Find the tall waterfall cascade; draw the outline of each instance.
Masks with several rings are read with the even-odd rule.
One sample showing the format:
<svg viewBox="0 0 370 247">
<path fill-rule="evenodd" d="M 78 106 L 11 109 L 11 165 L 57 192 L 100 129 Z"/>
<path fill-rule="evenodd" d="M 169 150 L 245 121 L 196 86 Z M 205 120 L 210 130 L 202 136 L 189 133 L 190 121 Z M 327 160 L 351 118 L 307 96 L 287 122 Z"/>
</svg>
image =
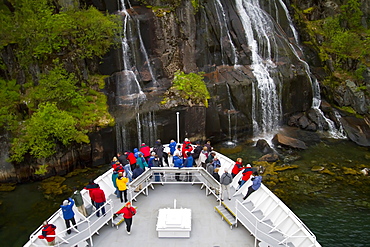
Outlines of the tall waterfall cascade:
<svg viewBox="0 0 370 247">
<path fill-rule="evenodd" d="M 277 46 L 273 36 L 272 37 L 268 31 L 273 29 L 273 23 L 270 17 L 259 6 L 259 1 L 236 0 L 236 7 L 243 25 L 247 41 L 252 54 L 252 66 L 253 73 L 257 81 L 253 91 L 253 107 L 252 111 L 253 123 L 253 136 L 273 136 L 278 130 L 281 119 L 281 100 L 279 96 L 278 82 L 271 75 L 272 70 L 277 68 L 272 60 L 272 52 L 277 50 Z"/>
<path fill-rule="evenodd" d="M 252 55 L 252 69 L 257 82 L 253 87 L 252 104 L 253 134 L 256 139 L 262 137 L 268 140 L 278 131 L 282 113 L 281 101 L 279 92 L 281 83 L 278 78 L 272 76 L 276 67 L 275 64 L 279 49 L 274 35 L 270 35 L 276 30 L 274 22 L 279 23 L 281 16 L 278 12 L 278 7 L 284 11 L 286 19 L 284 21 L 288 23 L 289 28 L 295 40 L 291 42 L 286 38 L 287 44 L 291 51 L 303 65 L 306 73 L 311 83 L 313 92 L 312 107 L 322 121 L 326 122 L 329 130 L 330 137 L 342 139 L 346 137 L 343 131 L 337 129 L 333 121 L 326 117 L 323 112 L 319 109 L 321 102 L 320 89 L 317 79 L 313 76 L 307 63 L 299 57 L 297 50 L 302 51 L 299 45 L 298 34 L 289 15 L 287 8 L 282 0 L 273 1 L 275 8 L 275 21 L 260 7 L 259 0 L 236 0 L 236 8 L 241 20 Z"/>
</svg>

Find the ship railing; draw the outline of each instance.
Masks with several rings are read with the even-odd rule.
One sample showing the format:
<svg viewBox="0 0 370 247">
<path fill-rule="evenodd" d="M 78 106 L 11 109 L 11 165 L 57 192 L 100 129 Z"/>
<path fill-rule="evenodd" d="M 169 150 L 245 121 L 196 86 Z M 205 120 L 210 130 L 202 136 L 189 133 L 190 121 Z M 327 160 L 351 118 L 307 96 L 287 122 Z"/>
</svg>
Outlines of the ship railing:
<svg viewBox="0 0 370 247">
<path fill-rule="evenodd" d="M 213 194 L 218 200 L 221 190 L 221 186 L 219 182 L 202 167 L 177 168 L 171 167 L 153 167 L 147 170 L 137 178 L 130 182 L 128 186 L 128 191 L 130 200 L 135 200 L 141 194 L 148 195 L 149 191 L 149 187 L 154 189 L 153 184 L 162 184 L 160 185 L 169 184 L 200 184 L 202 185 L 201 189 L 206 188 L 206 194 L 208 195 Z M 174 178 L 175 174 L 179 174 L 181 181 L 176 181 Z M 158 181 L 153 180 L 154 176 L 158 176 Z M 190 180 L 184 180 L 187 178 L 191 178 Z"/>
<path fill-rule="evenodd" d="M 320 246 L 320 245 L 317 241 L 315 234 L 304 224 L 301 219 L 294 214 L 288 206 L 284 203 L 273 193 L 266 186 L 262 184 L 261 186 L 263 190 L 269 197 L 273 199 L 276 204 L 280 207 L 295 224 L 299 226 L 300 230 L 304 231 L 306 236 L 304 237 L 308 236 L 310 240 L 314 243 L 315 243 L 315 246 Z M 301 238 L 301 236 L 294 236 L 293 234 L 289 234 L 285 233 L 286 236 L 287 234 L 287 239 L 296 238 Z"/>
<path fill-rule="evenodd" d="M 278 245 L 289 246 L 292 244 L 295 246 L 315 246 L 317 247 L 322 246 L 317 242 L 316 237 L 298 217 L 275 195 L 265 186 L 262 184 L 260 188 L 247 199 L 243 201 L 236 200 L 236 215 L 237 221 L 244 225 L 256 238 L 269 244 L 274 243 Z M 269 213 L 262 209 L 262 205 L 266 204 L 266 198 L 272 199 L 275 204 L 268 207 Z M 279 218 L 279 220 L 273 220 L 270 215 L 278 214 L 278 208 L 283 214 L 283 218 Z M 254 204 L 253 209 L 248 209 L 244 204 L 249 202 L 249 200 Z M 265 216 L 261 218 L 259 218 L 253 213 L 260 210 Z M 280 238 L 274 237 L 273 233 L 277 233 Z M 272 220 L 272 224 L 267 224 L 268 220 Z M 285 230 L 281 230 L 284 226 L 289 229 Z"/>
<path fill-rule="evenodd" d="M 112 199 L 108 199 L 103 205 L 105 208 L 105 214 L 98 217 L 96 215 L 96 211 L 91 213 L 88 217 L 82 216 L 79 212 L 75 212 L 75 217 L 77 229 L 71 224 L 70 228 L 65 228 L 65 221 L 63 217 L 61 209 L 57 211 L 48 219 L 48 223 L 56 225 L 56 235 L 48 235 L 49 237 L 54 236 L 56 237 L 55 242 L 57 243 L 53 246 L 65 246 L 66 243 L 69 246 L 74 246 L 87 241 L 85 240 L 89 239 L 92 247 L 93 245 L 92 236 L 99 233 L 99 229 L 108 223 L 113 217 L 114 211 Z M 38 236 L 41 235 L 42 227 L 41 226 L 31 234 L 29 239 L 30 241 L 24 246 L 46 246 L 46 240 L 39 239 Z M 68 234 L 68 230 L 71 230 L 72 234 Z M 75 210 L 76 206 L 72 208 Z"/>
</svg>

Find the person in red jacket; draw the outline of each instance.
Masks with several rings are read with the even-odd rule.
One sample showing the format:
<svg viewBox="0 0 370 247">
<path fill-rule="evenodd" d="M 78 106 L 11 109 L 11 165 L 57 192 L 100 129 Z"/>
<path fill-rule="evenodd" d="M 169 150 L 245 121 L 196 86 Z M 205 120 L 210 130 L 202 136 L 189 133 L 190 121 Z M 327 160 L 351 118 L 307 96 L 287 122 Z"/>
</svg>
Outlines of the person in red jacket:
<svg viewBox="0 0 370 247">
<path fill-rule="evenodd" d="M 55 244 L 55 234 L 56 226 L 52 224 L 50 224 L 46 221 L 43 222 L 42 235 L 41 235 L 38 236 L 39 239 L 45 239 L 48 243 L 49 246 L 54 246 Z"/>
<path fill-rule="evenodd" d="M 244 169 L 242 173 L 243 173 L 242 179 L 240 184 L 239 189 L 247 182 L 253 173 L 253 171 L 250 164 L 247 164 L 246 168 Z"/>
<path fill-rule="evenodd" d="M 143 153 L 143 155 L 146 160 L 147 162 L 149 158 L 151 153 L 150 148 L 149 146 L 144 143 L 142 143 L 140 147 L 139 151 Z"/>
<path fill-rule="evenodd" d="M 136 213 L 136 209 L 132 207 L 130 202 L 127 202 L 125 206 L 120 210 L 115 214 L 123 214 L 124 220 L 126 224 L 126 230 L 129 235 L 130 235 L 132 222 L 132 218 Z"/>
<path fill-rule="evenodd" d="M 192 151 L 193 149 L 193 145 L 192 147 L 191 143 L 188 138 L 185 138 L 185 139 L 182 145 L 182 156 L 185 160 L 187 157 L 187 153 Z"/>
<path fill-rule="evenodd" d="M 134 154 L 134 153 L 127 151 L 125 153 L 127 159 L 128 159 L 131 169 L 132 172 L 136 167 L 136 158 Z"/>
<path fill-rule="evenodd" d="M 103 206 L 106 201 L 106 199 L 104 191 L 99 187 L 91 191 L 91 198 L 94 202 L 96 209 L 96 216 L 99 217 L 100 217 L 100 209 L 98 208 L 101 208 L 101 212 L 104 217 L 105 215 L 105 207 Z"/>
<path fill-rule="evenodd" d="M 243 158 L 237 158 L 237 160 L 232 170 L 231 174 L 233 178 L 242 170 L 243 170 L 242 159 Z"/>
</svg>

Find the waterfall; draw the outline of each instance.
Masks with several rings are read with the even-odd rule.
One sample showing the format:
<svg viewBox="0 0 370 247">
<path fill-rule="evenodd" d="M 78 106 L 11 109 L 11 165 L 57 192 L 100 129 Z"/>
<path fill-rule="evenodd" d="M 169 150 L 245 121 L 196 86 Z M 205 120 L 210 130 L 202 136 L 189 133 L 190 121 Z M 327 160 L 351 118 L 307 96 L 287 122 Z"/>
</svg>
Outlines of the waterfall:
<svg viewBox="0 0 370 247">
<path fill-rule="evenodd" d="M 289 26 L 293 34 L 295 41 L 297 45 L 299 44 L 298 33 L 295 28 L 292 21 L 287 8 L 283 1 L 284 0 L 278 0 L 281 6 L 284 10 L 285 14 L 289 24 Z M 278 17 L 278 14 L 277 15 Z"/>
<path fill-rule="evenodd" d="M 153 71 L 146 49 L 143 42 L 140 30 L 140 23 L 138 19 L 134 20 L 128 12 L 125 6 L 125 0 L 120 0 L 121 9 L 120 12 L 124 15 L 123 24 L 123 33 L 121 38 L 122 50 L 123 58 L 122 56 L 124 73 L 127 84 L 136 84 L 136 90 L 128 91 L 125 95 L 137 94 L 141 97 L 146 97 L 142 90 L 137 76 L 139 73 L 136 65 L 140 58 L 136 57 L 136 51 L 139 50 L 148 68 L 149 73 L 154 85 L 158 87 Z M 139 44 L 135 44 L 134 41 L 129 41 L 129 38 L 136 37 L 138 37 Z M 127 2 L 132 11 L 134 11 L 128 0 Z"/>
<path fill-rule="evenodd" d="M 238 57 L 237 55 L 235 46 L 231 38 L 230 32 L 227 23 L 226 19 L 227 21 L 226 15 L 220 0 L 216 0 L 215 2 L 215 6 L 216 12 L 220 25 L 220 37 L 221 55 L 222 63 L 223 65 L 228 64 L 225 60 L 224 55 L 226 50 L 227 51 L 231 50 L 232 54 L 230 59 L 233 60 L 233 65 L 237 65 L 238 63 Z M 231 49 L 226 48 L 228 47 L 223 47 L 228 44 L 229 44 L 231 48 Z"/>
<path fill-rule="evenodd" d="M 227 92 L 228 94 L 229 106 L 229 110 L 227 110 L 228 120 L 228 130 L 229 140 L 228 145 L 233 145 L 236 141 L 237 143 L 237 132 L 236 130 L 237 126 L 236 122 L 237 122 L 237 112 L 232 102 L 231 96 L 230 87 L 228 83 L 226 83 Z M 234 126 L 234 135 L 233 137 L 232 120 L 232 116 L 234 116 L 235 125 Z"/>
<path fill-rule="evenodd" d="M 253 96 L 254 102 L 252 111 L 253 123 L 253 132 L 254 136 L 258 135 L 269 136 L 277 132 L 279 126 L 281 115 L 281 104 L 278 93 L 278 89 L 273 79 L 269 73 L 276 67 L 272 61 L 272 50 L 277 50 L 277 46 L 273 36 L 270 35 L 273 30 L 273 23 L 270 18 L 259 6 L 259 2 L 255 0 L 251 1 L 243 0 L 236 0 L 236 7 L 239 14 L 244 29 L 248 44 L 252 54 L 252 63 L 251 67 L 257 82 L 257 86 L 253 90 L 254 95 Z"/>
<path fill-rule="evenodd" d="M 137 132 L 138 142 L 138 146 L 139 148 L 142 143 L 143 143 L 142 140 L 141 135 L 142 137 L 142 131 L 140 117 L 140 115 L 139 111 L 136 115 Z"/>
<path fill-rule="evenodd" d="M 148 145 L 154 145 L 155 142 L 158 137 L 157 136 L 157 125 L 154 112 L 149 112 L 145 114 L 142 114 L 141 119 L 139 114 L 137 114 L 137 123 L 139 144 L 144 143 Z M 140 128 L 140 132 L 139 134 L 139 130 Z"/>
<path fill-rule="evenodd" d="M 141 33 L 139 30 L 138 33 L 140 44 L 140 49 L 142 52 L 146 61 L 146 63 L 148 67 L 149 72 L 153 82 L 153 85 L 157 87 L 159 86 L 154 75 L 151 64 L 146 51 L 142 38 Z M 137 22 L 137 29 L 140 30 L 140 23 L 138 19 Z"/>
<path fill-rule="evenodd" d="M 128 149 L 129 138 L 127 134 L 126 127 L 124 124 L 119 124 L 118 122 L 115 126 L 116 136 L 116 140 L 117 152 L 123 152 Z"/>
<path fill-rule="evenodd" d="M 316 78 L 312 76 L 309 65 L 305 61 L 301 59 L 296 50 L 294 46 L 290 43 L 288 43 L 293 53 L 299 61 L 303 64 L 305 68 L 305 72 L 310 80 L 312 87 L 313 96 L 311 108 L 315 110 L 319 117 L 328 124 L 328 128 L 329 128 L 328 132 L 332 138 L 341 139 L 347 138 L 343 130 L 344 129 L 337 129 L 333 121 L 326 117 L 319 107 L 320 107 L 321 103 L 321 99 L 320 90 L 319 84 Z M 302 51 L 299 45 L 297 32 L 295 29 L 286 7 L 282 0 L 279 1 L 284 10 L 288 20 L 291 29 L 294 35 L 298 48 Z M 335 112 L 337 119 L 339 114 L 340 113 Z M 322 129 L 322 126 L 319 125 L 319 129 Z"/>
</svg>

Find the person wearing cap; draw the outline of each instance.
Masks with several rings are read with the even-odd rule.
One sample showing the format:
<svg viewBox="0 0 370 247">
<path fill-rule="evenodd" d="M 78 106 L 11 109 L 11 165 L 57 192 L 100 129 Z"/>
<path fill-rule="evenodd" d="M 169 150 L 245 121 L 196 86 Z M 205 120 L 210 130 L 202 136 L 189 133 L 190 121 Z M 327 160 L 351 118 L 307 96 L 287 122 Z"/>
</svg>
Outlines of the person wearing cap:
<svg viewBox="0 0 370 247">
<path fill-rule="evenodd" d="M 131 231 L 132 221 L 133 216 L 136 214 L 136 209 L 133 207 L 132 206 L 130 202 L 127 202 L 125 206 L 123 208 L 116 212 L 116 214 L 123 214 L 123 217 L 126 224 L 126 230 L 129 235 L 130 235 Z"/>
<path fill-rule="evenodd" d="M 193 149 L 193 148 L 189 139 L 187 138 L 186 137 L 182 145 L 182 156 L 183 158 L 187 158 L 187 153 L 192 151 Z"/>
<path fill-rule="evenodd" d="M 81 194 L 79 190 L 75 187 L 74 188 L 74 192 L 72 196 L 70 197 L 73 199 L 78 210 L 82 215 L 86 217 L 88 216 L 85 208 L 83 199 Z"/>
<path fill-rule="evenodd" d="M 70 223 L 71 221 L 73 225 L 76 230 L 77 230 L 77 227 L 76 222 L 74 216 L 75 215 L 72 208 L 75 203 L 74 203 L 73 199 L 69 198 L 67 199 L 69 200 L 64 200 L 62 205 L 60 205 L 61 209 L 62 209 L 63 217 L 64 218 L 67 229 L 68 229 L 67 232 L 69 235 L 71 232 L 70 226 L 71 227 Z"/>
<path fill-rule="evenodd" d="M 224 173 L 222 175 L 220 179 L 221 189 L 222 189 L 221 196 L 221 201 L 225 200 L 224 199 L 225 192 L 226 192 L 229 200 L 231 200 L 230 187 L 231 181 L 232 183 L 233 178 L 230 173 L 228 173 L 227 169 L 224 169 Z"/>
<path fill-rule="evenodd" d="M 243 173 L 243 174 L 240 186 L 239 185 L 239 189 L 248 181 L 251 176 L 253 172 L 253 171 L 250 164 L 247 164 L 246 168 L 244 169 L 242 173 Z"/>
<path fill-rule="evenodd" d="M 251 179 L 253 183 L 248 189 L 248 190 L 247 194 L 243 197 L 243 201 L 244 200 L 252 193 L 259 189 L 261 185 L 262 180 L 262 176 L 260 176 L 258 172 L 254 172 L 253 175 L 255 177 L 251 178 Z"/>
<path fill-rule="evenodd" d="M 42 231 L 42 235 L 39 235 L 38 238 L 41 239 L 45 239 L 50 247 L 55 245 L 55 234 L 56 226 L 52 224 L 50 224 L 46 221 L 44 221 L 43 224 Z"/>
<path fill-rule="evenodd" d="M 118 186 L 118 191 L 121 202 L 122 203 L 123 203 L 122 192 L 124 195 L 125 202 L 127 202 L 128 201 L 127 196 L 127 184 L 129 181 L 129 179 L 125 177 L 124 177 L 122 172 L 120 172 L 116 180 L 117 188 Z"/>
</svg>

